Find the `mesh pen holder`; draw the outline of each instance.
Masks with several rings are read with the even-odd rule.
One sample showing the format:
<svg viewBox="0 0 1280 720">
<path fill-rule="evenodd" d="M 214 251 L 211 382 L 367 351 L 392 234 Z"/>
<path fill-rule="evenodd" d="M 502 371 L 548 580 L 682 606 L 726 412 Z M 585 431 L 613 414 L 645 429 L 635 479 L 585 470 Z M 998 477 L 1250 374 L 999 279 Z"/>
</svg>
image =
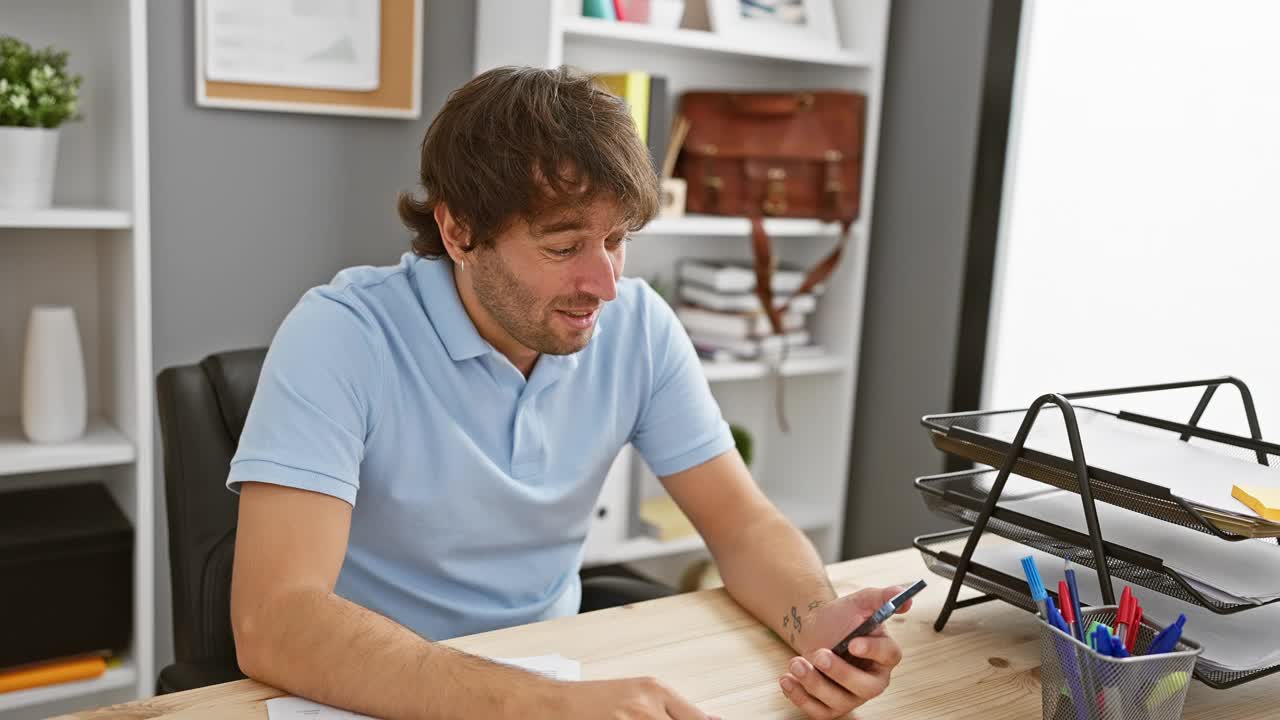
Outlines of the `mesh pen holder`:
<svg viewBox="0 0 1280 720">
<path fill-rule="evenodd" d="M 1143 654 L 1162 627 L 1143 620 L 1132 657 L 1121 659 L 1101 655 L 1087 645 L 1045 623 L 1041 624 L 1041 671 L 1043 720 L 1176 720 L 1180 718 L 1196 661 L 1201 652 L 1200 645 L 1186 639 L 1180 640 L 1174 652 L 1147 656 Z M 1117 610 L 1116 606 L 1098 606 L 1083 611 L 1083 626 L 1086 630 L 1094 621 L 1113 626 Z"/>
</svg>

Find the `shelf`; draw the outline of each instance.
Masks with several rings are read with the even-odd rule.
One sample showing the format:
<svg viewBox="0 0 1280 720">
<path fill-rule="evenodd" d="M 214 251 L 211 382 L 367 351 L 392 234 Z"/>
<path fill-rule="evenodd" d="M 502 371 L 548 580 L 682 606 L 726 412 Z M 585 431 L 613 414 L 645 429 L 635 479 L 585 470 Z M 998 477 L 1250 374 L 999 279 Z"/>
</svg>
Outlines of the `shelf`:
<svg viewBox="0 0 1280 720">
<path fill-rule="evenodd" d="M 1185 498 L 1165 486 L 1112 470 L 1093 463 L 1108 451 L 1113 461 L 1119 452 L 1139 459 L 1138 469 L 1146 469 L 1145 460 L 1186 447 L 1179 438 L 1180 432 L 1197 439 L 1197 447 L 1224 455 L 1224 462 L 1257 457 L 1275 463 L 1280 457 L 1280 446 L 1265 442 L 1122 411 L 1117 413 L 1074 404 L 1072 409 L 1086 439 L 1084 450 L 1089 460 L 1088 481 L 1095 500 L 1231 541 L 1280 537 L 1280 524 Z M 954 413 L 926 416 L 921 420 L 936 448 L 946 453 L 996 468 L 1002 467 L 1027 410 L 1004 410 Z M 1041 445 L 1046 450 L 1024 447 L 1011 472 L 1078 494 L 1081 489 L 1069 448 Z M 1061 433 L 1063 446 L 1067 436 L 1060 415 L 1053 433 Z M 1032 433 L 1030 442 L 1043 443 L 1045 436 Z M 1169 479 L 1156 478 L 1161 484 Z"/>
<path fill-rule="evenodd" d="M 690 214 L 679 217 L 656 218 L 636 234 L 643 235 L 744 237 L 751 233 L 751 221 L 743 217 Z M 825 223 L 816 219 L 794 218 L 765 218 L 764 223 L 766 232 L 772 237 L 837 237 L 841 228 L 838 223 Z"/>
<path fill-rule="evenodd" d="M 597 565 L 620 563 L 699 550 L 706 547 L 700 535 L 696 534 L 665 542 L 649 537 L 633 537 L 591 557 L 590 564 Z M 796 502 L 774 501 L 787 518 L 801 530 L 820 530 L 831 526 L 835 520 L 831 507 L 818 504 L 803 504 Z"/>
<path fill-rule="evenodd" d="M 770 373 L 768 365 L 757 361 L 713 361 L 703 360 L 702 365 L 704 373 L 710 382 L 722 382 L 757 379 L 767 377 Z M 786 377 L 846 372 L 851 364 L 844 358 L 838 356 L 826 355 L 809 358 L 802 358 L 786 361 L 782 367 L 782 374 Z"/>
<path fill-rule="evenodd" d="M 1231 600 L 1208 593 L 1173 568 L 1165 566 L 1161 559 L 1140 551 L 1104 540 L 1108 568 L 1113 580 L 1121 580 L 1223 615 L 1250 610 L 1280 601 L 1276 599 L 1258 603 Z M 1088 535 L 996 505 L 986 527 L 986 532 L 1064 559 L 1092 570 L 1097 567 Z M 991 469 L 958 472 L 917 478 L 915 484 L 930 509 L 939 515 L 970 525 L 976 522 L 989 495 L 989 487 L 998 471 Z M 1019 496 L 1006 486 L 1001 500 L 1018 500 Z"/>
<path fill-rule="evenodd" d="M 77 441 L 61 444 L 35 444 L 28 442 L 22 432 L 20 422 L 15 420 L 0 422 L 0 476 L 27 473 L 45 472 L 77 468 L 125 464 L 133 461 L 136 455 L 134 445 L 124 434 L 101 418 L 91 418 L 85 435 Z"/>
<path fill-rule="evenodd" d="M 108 669 L 102 676 L 93 679 L 70 682 L 4 693 L 0 693 L 0 713 L 51 702 L 86 696 L 105 691 L 131 688 L 137 680 L 137 669 L 132 663 L 127 661 L 123 666 Z"/>
<path fill-rule="evenodd" d="M 660 28 L 644 24 L 603 20 L 596 18 L 568 16 L 561 18 L 561 26 L 566 38 L 589 38 L 615 42 L 625 42 L 718 53 L 838 67 L 869 67 L 872 59 L 860 53 L 838 49 L 808 48 L 798 51 L 794 49 L 747 44 L 710 32 L 697 30 Z"/>
<path fill-rule="evenodd" d="M 133 218 L 130 212 L 122 210 L 91 208 L 56 207 L 39 209 L 10 209 L 0 208 L 0 228 L 65 229 L 127 229 L 133 226 Z"/>
</svg>

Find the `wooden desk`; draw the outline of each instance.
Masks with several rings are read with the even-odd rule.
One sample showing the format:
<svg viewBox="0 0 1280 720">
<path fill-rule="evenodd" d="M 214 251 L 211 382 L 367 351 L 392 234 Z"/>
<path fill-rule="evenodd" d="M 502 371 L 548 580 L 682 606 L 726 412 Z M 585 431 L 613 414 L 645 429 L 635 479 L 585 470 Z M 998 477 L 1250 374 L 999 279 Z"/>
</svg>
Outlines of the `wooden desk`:
<svg viewBox="0 0 1280 720">
<path fill-rule="evenodd" d="M 584 680 L 649 675 L 659 678 L 706 711 L 734 720 L 799 719 L 805 717 L 782 696 L 777 683 L 791 652 L 736 605 L 722 590 L 713 590 L 456 639 L 447 644 L 482 655 L 512 657 L 556 653 L 582 661 Z M 930 583 L 908 615 L 895 617 L 889 627 L 904 648 L 905 658 L 886 694 L 855 713 L 858 719 L 931 720 L 1024 720 L 1041 717 L 1037 630 L 1033 616 L 996 601 L 956 611 L 942 635 L 931 629 L 948 587 L 945 580 L 928 572 L 916 551 L 906 550 L 833 565 L 829 571 L 841 595 L 867 585 L 907 584 L 924 576 Z M 62 720 L 144 719 L 187 720 L 266 720 L 265 700 L 283 693 L 253 681 L 241 681 L 68 716 Z M 1280 674 L 1227 691 L 1215 691 L 1193 682 L 1183 717 L 1198 720 L 1260 720 L 1275 716 L 1280 697 Z"/>
</svg>

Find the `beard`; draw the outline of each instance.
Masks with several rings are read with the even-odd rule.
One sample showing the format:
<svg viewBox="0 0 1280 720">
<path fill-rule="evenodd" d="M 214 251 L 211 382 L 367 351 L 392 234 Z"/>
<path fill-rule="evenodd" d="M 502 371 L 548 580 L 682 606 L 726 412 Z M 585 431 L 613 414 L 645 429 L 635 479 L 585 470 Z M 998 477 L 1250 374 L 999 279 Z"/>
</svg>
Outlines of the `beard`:
<svg viewBox="0 0 1280 720">
<path fill-rule="evenodd" d="M 568 355 L 581 351 L 589 343 L 595 324 L 585 332 L 557 332 L 554 314 L 558 308 L 577 308 L 600 305 L 600 299 L 587 293 L 555 297 L 545 303 L 512 272 L 498 253 L 490 250 L 481 250 L 470 259 L 475 269 L 471 274 L 472 287 L 480 304 L 509 335 L 522 345 L 537 352 L 552 355 Z"/>
</svg>

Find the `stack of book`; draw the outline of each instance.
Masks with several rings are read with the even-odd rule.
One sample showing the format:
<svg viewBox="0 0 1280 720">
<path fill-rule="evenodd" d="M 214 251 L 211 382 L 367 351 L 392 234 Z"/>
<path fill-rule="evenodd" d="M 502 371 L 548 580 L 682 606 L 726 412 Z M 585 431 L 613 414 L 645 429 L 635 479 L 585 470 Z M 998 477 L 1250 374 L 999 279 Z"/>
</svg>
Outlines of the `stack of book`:
<svg viewBox="0 0 1280 720">
<path fill-rule="evenodd" d="M 777 354 L 785 345 L 787 356 L 791 358 L 821 354 L 822 348 L 814 344 L 806 326 L 808 317 L 815 309 L 822 286 L 802 295 L 795 295 L 804 278 L 804 270 L 783 264 L 776 268 L 771 279 L 775 304 L 780 307 L 790 301 L 789 309 L 782 316 L 782 335 L 774 334 L 756 292 L 756 279 L 753 267 L 747 262 L 684 259 L 678 263 L 677 271 L 679 303 L 675 311 L 702 357 L 718 360 L 758 359 L 767 354 Z"/>
</svg>

